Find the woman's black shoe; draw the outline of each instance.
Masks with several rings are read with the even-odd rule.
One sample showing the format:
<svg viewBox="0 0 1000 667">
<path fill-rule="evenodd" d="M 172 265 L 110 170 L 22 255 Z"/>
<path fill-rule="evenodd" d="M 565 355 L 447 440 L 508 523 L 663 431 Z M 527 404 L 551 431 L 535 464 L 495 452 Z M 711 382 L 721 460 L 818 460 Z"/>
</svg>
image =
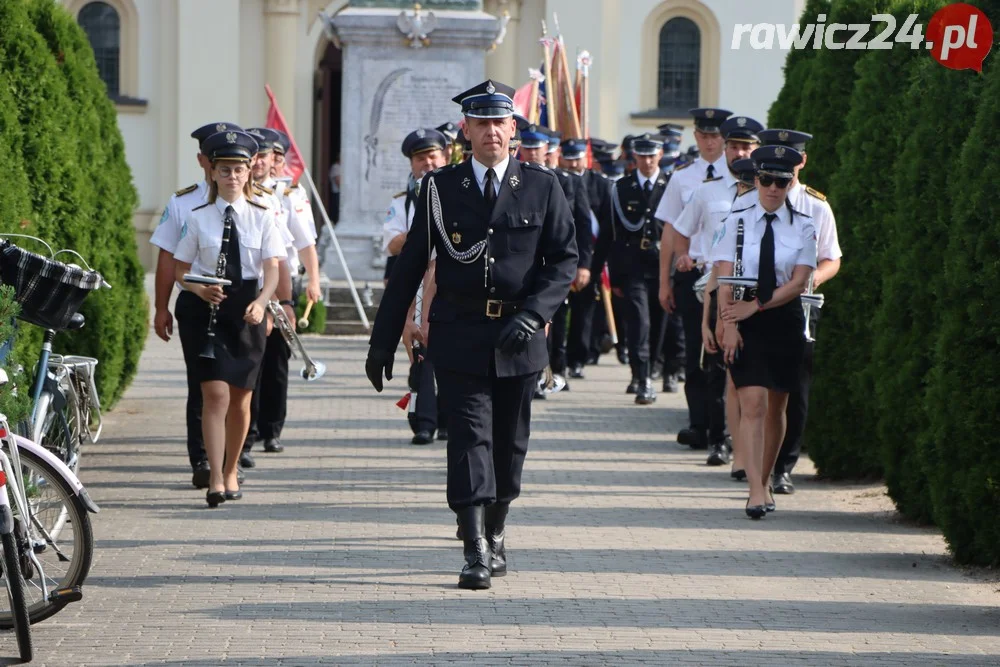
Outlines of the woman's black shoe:
<svg viewBox="0 0 1000 667">
<path fill-rule="evenodd" d="M 207 504 L 210 508 L 214 508 L 226 501 L 226 495 L 222 492 L 212 491 L 208 491 L 206 497 Z"/>
<path fill-rule="evenodd" d="M 776 505 L 774 499 L 774 495 L 773 488 L 769 487 L 768 491 L 770 502 L 765 503 L 764 507 L 767 513 L 776 511 Z"/>
<path fill-rule="evenodd" d="M 229 491 L 227 490 L 224 495 L 226 500 L 238 500 L 242 499 L 243 495 L 241 490 L 234 491 Z"/>
<path fill-rule="evenodd" d="M 753 520 L 759 520 L 765 517 L 767 511 L 764 505 L 749 506 L 749 498 L 746 507 L 746 515 Z"/>
<path fill-rule="evenodd" d="M 732 479 L 736 481 L 744 481 L 746 478 L 746 474 L 745 470 L 731 470 L 730 474 Z"/>
</svg>

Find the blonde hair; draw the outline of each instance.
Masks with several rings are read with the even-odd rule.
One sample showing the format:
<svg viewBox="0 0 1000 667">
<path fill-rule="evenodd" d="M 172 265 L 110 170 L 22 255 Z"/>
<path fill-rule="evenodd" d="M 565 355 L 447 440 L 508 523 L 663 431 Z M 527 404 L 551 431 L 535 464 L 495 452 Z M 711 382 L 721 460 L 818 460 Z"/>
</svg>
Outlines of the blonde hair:
<svg viewBox="0 0 1000 667">
<path fill-rule="evenodd" d="M 212 169 L 216 166 L 217 162 L 236 162 L 244 164 L 248 167 L 248 175 L 247 180 L 242 189 L 243 196 L 249 201 L 253 195 L 253 180 L 251 171 L 251 163 L 247 160 L 229 160 L 212 160 Z M 211 179 L 209 185 L 208 202 L 214 204 L 218 197 L 218 183 L 213 179 Z"/>
</svg>

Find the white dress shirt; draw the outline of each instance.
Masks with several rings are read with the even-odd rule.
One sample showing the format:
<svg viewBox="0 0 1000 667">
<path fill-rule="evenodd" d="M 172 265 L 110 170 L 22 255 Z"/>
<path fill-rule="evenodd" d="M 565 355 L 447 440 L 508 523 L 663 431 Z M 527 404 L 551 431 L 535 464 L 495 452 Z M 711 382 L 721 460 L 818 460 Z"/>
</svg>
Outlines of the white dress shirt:
<svg viewBox="0 0 1000 667">
<path fill-rule="evenodd" d="M 690 202 L 672 225 L 678 233 L 691 240 L 688 253 L 695 262 L 711 265 L 710 257 L 712 242 L 716 232 L 730 212 L 737 193 L 737 180 L 728 169 L 718 178 L 704 182 L 695 190 Z"/>
<path fill-rule="evenodd" d="M 476 181 L 481 192 L 485 194 L 486 173 L 489 168 L 479 162 L 473 157 L 471 161 Z M 495 175 L 495 180 L 494 185 L 496 194 L 499 195 L 500 188 L 507 170 L 510 158 L 509 155 L 493 168 Z"/>
<path fill-rule="evenodd" d="M 209 187 L 208 183 L 204 180 L 199 183 L 193 191 L 182 194 L 175 194 L 171 196 L 156 229 L 150 239 L 150 243 L 172 254 L 174 253 L 180 240 L 183 223 L 193 209 L 207 202 Z"/>
<path fill-rule="evenodd" d="M 274 258 L 284 259 L 287 255 L 284 242 L 273 220 L 273 210 L 249 204 L 242 195 L 232 204 L 234 211 L 234 224 L 238 232 L 242 279 L 257 280 L 259 286 L 263 278 L 263 260 Z M 222 243 L 225 210 L 229 204 L 220 195 L 213 204 L 208 204 L 191 212 L 182 227 L 181 237 L 174 255 L 179 262 L 191 263 L 191 273 L 203 275 L 215 275 L 216 266 Z"/>
<path fill-rule="evenodd" d="M 775 212 L 778 216 L 771 224 L 774 233 L 776 286 L 781 286 L 790 280 L 796 266 L 803 265 L 816 268 L 816 230 L 811 218 L 797 211 L 792 217 L 787 206 L 783 205 Z M 759 201 L 746 210 L 734 210 L 717 232 L 711 256 L 711 261 L 735 262 L 737 227 L 739 219 L 744 220 L 744 237 L 742 257 L 743 276 L 758 278 L 761 242 L 767 226 L 764 216 L 767 212 Z"/>
<path fill-rule="evenodd" d="M 714 178 L 728 172 L 728 167 L 724 153 L 714 163 L 709 163 L 703 158 L 699 157 L 689 166 L 674 171 L 663 196 L 654 215 L 657 219 L 672 225 L 679 217 L 693 196 L 695 190 L 706 180 L 709 165 L 713 166 Z"/>
<path fill-rule="evenodd" d="M 839 260 L 842 256 L 834 214 L 828 202 L 815 196 L 808 194 L 806 185 L 798 183 L 789 191 L 788 198 L 795 210 L 804 212 L 812 217 L 817 233 L 817 260 Z"/>
</svg>

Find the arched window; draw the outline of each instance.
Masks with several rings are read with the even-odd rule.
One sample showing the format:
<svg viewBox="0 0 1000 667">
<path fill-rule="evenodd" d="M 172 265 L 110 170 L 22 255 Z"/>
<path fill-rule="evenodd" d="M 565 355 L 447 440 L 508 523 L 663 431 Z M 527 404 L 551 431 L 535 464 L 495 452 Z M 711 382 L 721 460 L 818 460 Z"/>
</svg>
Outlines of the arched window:
<svg viewBox="0 0 1000 667">
<path fill-rule="evenodd" d="M 701 73 L 701 32 L 695 22 L 687 18 L 677 17 L 669 20 L 662 27 L 659 35 L 657 89 L 657 108 L 668 115 L 675 116 L 684 116 L 690 108 L 699 107 L 699 85 Z"/>
<path fill-rule="evenodd" d="M 77 20 L 87 35 L 94 53 L 99 73 L 107 87 L 109 96 L 113 98 L 119 97 L 120 89 L 121 20 L 117 9 L 105 2 L 90 2 L 80 9 Z"/>
</svg>

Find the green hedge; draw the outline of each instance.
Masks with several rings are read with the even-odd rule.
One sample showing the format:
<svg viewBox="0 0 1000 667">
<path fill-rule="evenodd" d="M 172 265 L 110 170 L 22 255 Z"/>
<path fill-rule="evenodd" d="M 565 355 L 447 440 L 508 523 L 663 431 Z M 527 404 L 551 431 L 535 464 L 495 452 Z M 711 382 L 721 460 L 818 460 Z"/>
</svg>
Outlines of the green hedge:
<svg viewBox="0 0 1000 667">
<path fill-rule="evenodd" d="M 10 206 L 0 206 L 0 230 L 36 235 L 57 248 L 72 248 L 81 254 L 114 288 L 92 294 L 81 309 L 88 321 L 83 332 L 59 335 L 56 349 L 99 358 L 97 379 L 103 403 L 113 406 L 135 374 L 147 327 L 147 306 L 132 224 L 137 198 L 125 157 L 115 109 L 99 76 L 88 40 L 71 16 L 52 0 L 6 0 L 0 6 L 0 149 L 8 148 L 8 176 L 0 203 L 9 198 Z M 36 360 L 41 333 L 33 327 L 21 326 L 17 350 L 29 364 Z M 22 242 L 27 249 L 39 250 L 28 241 Z"/>
<path fill-rule="evenodd" d="M 1000 158 L 995 151 L 1000 139 L 1000 69 L 994 56 L 984 70 L 985 86 L 977 105 L 975 120 L 948 184 L 954 195 L 948 226 L 948 241 L 946 253 L 939 247 L 933 258 L 945 262 L 940 298 L 935 301 L 939 324 L 925 405 L 929 418 L 927 449 L 934 516 L 958 561 L 986 564 L 1000 564 L 1000 460 L 996 456 L 1000 430 L 1000 318 L 994 295 L 1000 283 L 1000 202 L 995 193 L 1000 174 Z"/>
<path fill-rule="evenodd" d="M 821 289 L 829 299 L 821 324 L 807 440 L 821 476 L 868 478 L 883 471 L 890 495 L 903 515 L 925 522 L 933 520 L 941 528 L 957 560 L 981 564 L 1000 564 L 1000 462 L 995 455 L 1000 439 L 1000 314 L 991 295 L 1000 283 L 1000 205 L 994 187 L 1000 176 L 1000 68 L 994 55 L 984 63 L 984 74 L 943 68 L 925 50 L 898 43 L 891 51 L 826 51 L 787 63 L 788 85 L 801 86 L 802 72 L 808 72 L 805 90 L 781 93 L 791 106 L 799 104 L 796 127 L 815 133 L 803 179 L 816 187 L 826 181 L 845 253 L 840 274 Z M 922 26 L 947 0 L 837 1 L 827 22 L 851 23 L 888 8 L 901 21 L 916 12 Z M 996 23 L 1000 18 L 1000 0 L 971 0 Z M 771 121 L 787 112 L 774 108 Z"/>
<path fill-rule="evenodd" d="M 796 129 L 802 104 L 803 90 L 810 78 L 812 66 L 819 51 L 811 48 L 789 50 L 783 70 L 785 82 L 776 100 L 769 109 L 768 118 L 768 126 L 773 128 Z M 816 24 L 818 15 L 830 13 L 831 0 L 808 0 L 798 21 L 801 26 Z"/>
</svg>

